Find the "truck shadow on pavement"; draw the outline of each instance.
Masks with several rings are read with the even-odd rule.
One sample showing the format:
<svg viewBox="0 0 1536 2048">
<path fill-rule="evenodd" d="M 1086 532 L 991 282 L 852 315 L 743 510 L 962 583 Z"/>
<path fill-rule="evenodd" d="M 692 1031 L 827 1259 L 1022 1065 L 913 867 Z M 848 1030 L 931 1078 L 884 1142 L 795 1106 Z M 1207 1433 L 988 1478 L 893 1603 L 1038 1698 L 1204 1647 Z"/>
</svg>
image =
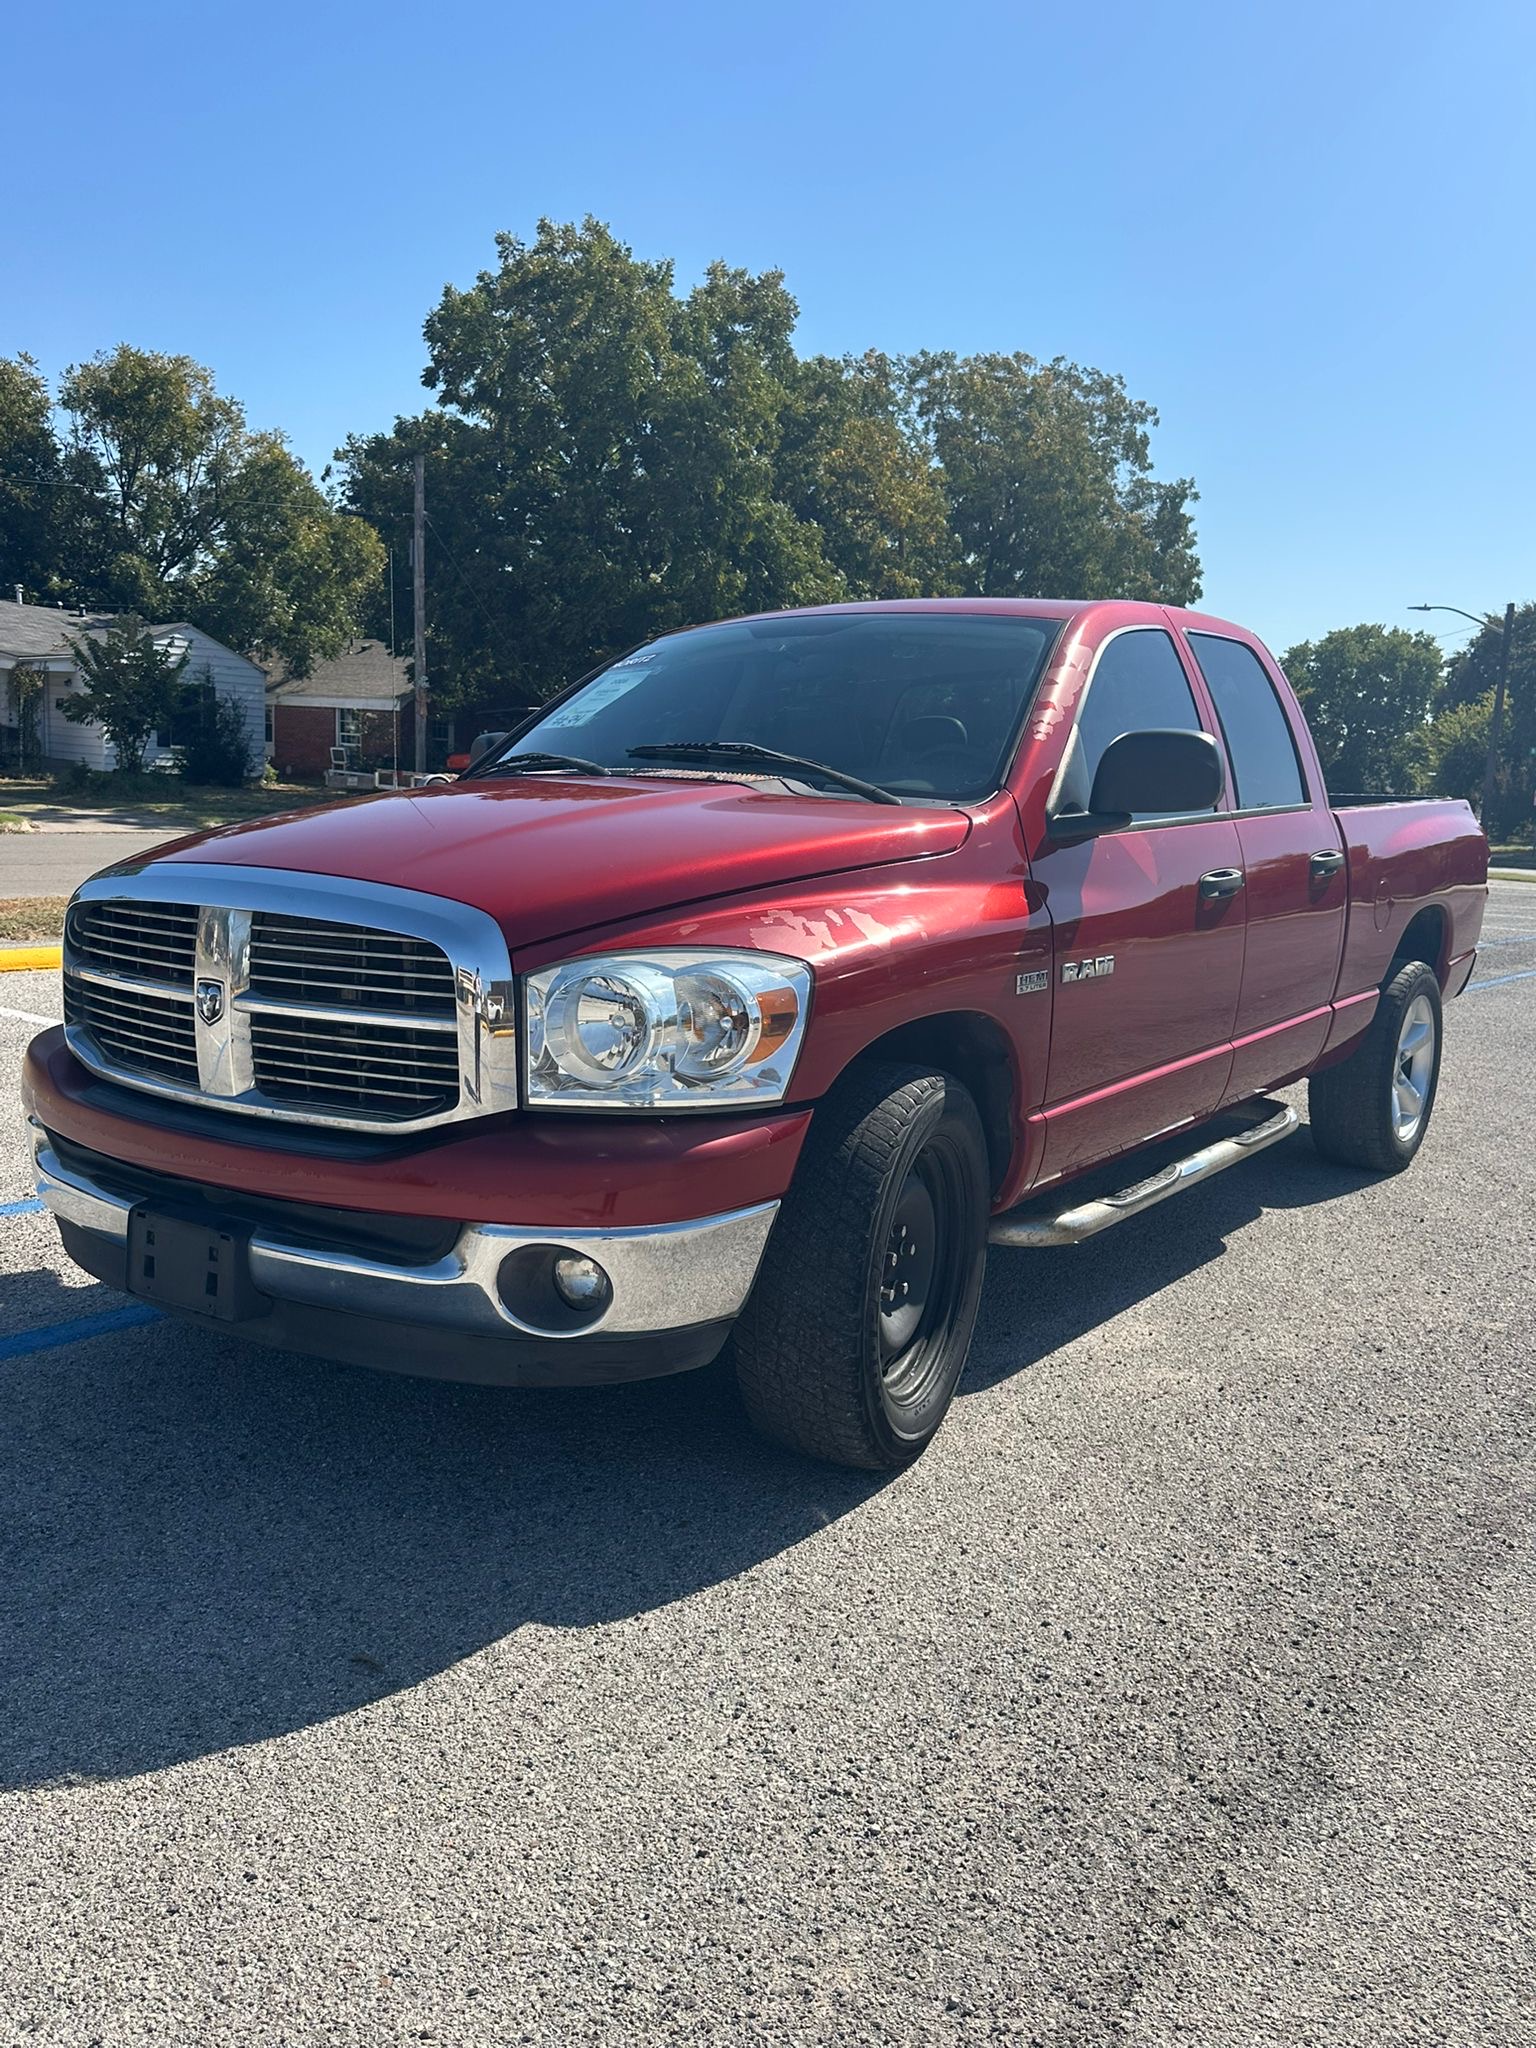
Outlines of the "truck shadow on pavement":
<svg viewBox="0 0 1536 2048">
<path fill-rule="evenodd" d="M 983 1312 L 960 1393 L 976 1392 L 1012 1376 L 1226 1253 L 1228 1237 L 1273 1210 L 1316 1208 L 1376 1183 L 1378 1176 L 1333 1164 L 1317 1155 L 1307 1125 L 1282 1144 L 1078 1246 L 1051 1251 L 995 1250 L 990 1257 Z M 1188 1147 L 1187 1138 L 1085 1179 L 1078 1187 L 1093 1192 L 1125 1183 Z"/>
<path fill-rule="evenodd" d="M 886 1480 L 782 1456 L 749 1436 L 723 1372 L 575 1393 L 501 1393 L 314 1363 L 173 1323 L 157 1323 L 7 1360 L 0 1389 L 0 1787 L 136 1775 L 311 1725 L 409 1687 L 530 1623 L 575 1628 L 627 1618 L 736 1577 L 860 1507 Z M 997 1255 L 967 1387 L 990 1386 L 1222 1253 L 1223 1235 L 1270 1207 L 1314 1202 L 1357 1185 L 1294 1144 L 1246 1166 L 1118 1234 L 1119 1251 Z M 37 1323 L 42 1302 L 79 1317 L 122 1305 L 108 1289 L 60 1290 L 38 1271 L 0 1281 L 1 1329 Z"/>
</svg>

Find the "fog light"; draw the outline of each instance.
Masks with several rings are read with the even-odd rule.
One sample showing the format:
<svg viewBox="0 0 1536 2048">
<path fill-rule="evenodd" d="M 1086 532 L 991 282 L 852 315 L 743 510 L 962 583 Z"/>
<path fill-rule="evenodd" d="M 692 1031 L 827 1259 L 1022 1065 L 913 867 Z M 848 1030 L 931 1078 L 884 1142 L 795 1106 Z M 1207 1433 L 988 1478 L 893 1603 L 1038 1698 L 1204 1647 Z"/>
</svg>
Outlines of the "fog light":
<svg viewBox="0 0 1536 2048">
<path fill-rule="evenodd" d="M 567 1305 L 576 1310 L 588 1311 L 606 1306 L 612 1294 L 611 1282 L 605 1270 L 588 1256 L 569 1254 L 558 1257 L 553 1263 L 552 1276 L 556 1290 Z"/>
</svg>

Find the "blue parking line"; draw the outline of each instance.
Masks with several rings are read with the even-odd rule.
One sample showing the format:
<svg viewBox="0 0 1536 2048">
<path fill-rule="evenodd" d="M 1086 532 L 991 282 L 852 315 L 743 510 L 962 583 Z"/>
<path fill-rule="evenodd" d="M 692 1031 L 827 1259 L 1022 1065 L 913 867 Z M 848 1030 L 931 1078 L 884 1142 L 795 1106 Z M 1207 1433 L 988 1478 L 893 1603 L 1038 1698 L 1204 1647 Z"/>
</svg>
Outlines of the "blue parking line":
<svg viewBox="0 0 1536 2048">
<path fill-rule="evenodd" d="M 0 1338 L 0 1361 L 11 1359 L 147 1324 L 161 1319 L 161 1313 L 145 1303 L 129 1305 L 92 1316 L 78 1318 Z"/>
<path fill-rule="evenodd" d="M 41 1213 L 45 1208 L 44 1202 L 39 1197 L 4 1203 L 0 1203 L 0 1217 Z"/>
<path fill-rule="evenodd" d="M 1468 994 L 1495 987 L 1536 978 L 1536 968 L 1505 974 L 1486 980 L 1470 983 L 1463 993 Z"/>
</svg>

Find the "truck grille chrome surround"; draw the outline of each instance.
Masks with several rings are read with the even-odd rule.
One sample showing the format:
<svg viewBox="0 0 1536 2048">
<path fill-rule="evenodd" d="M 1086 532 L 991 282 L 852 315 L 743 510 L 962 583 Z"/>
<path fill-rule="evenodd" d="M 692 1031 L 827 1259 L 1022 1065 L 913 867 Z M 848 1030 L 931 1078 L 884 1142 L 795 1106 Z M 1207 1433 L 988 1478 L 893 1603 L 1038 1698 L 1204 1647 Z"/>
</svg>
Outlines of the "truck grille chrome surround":
<svg viewBox="0 0 1536 2048">
<path fill-rule="evenodd" d="M 100 1075 L 148 1092 L 258 1116 L 364 1130 L 405 1132 L 517 1107 L 515 1007 L 511 965 L 500 929 L 485 913 L 422 892 L 285 871 L 190 863 L 117 870 L 82 886 L 65 920 L 64 968 L 66 1037 L 77 1057 Z"/>
</svg>

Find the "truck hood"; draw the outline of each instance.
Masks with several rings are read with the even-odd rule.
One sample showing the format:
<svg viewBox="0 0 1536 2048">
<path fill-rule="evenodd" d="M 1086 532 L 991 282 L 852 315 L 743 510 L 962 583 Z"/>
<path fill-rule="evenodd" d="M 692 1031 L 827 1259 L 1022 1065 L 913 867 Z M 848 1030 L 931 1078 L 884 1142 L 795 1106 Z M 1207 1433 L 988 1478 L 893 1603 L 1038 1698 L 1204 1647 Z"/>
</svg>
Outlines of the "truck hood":
<svg viewBox="0 0 1536 2048">
<path fill-rule="evenodd" d="M 965 812 L 935 807 L 889 807 L 855 799 L 809 797 L 725 783 L 649 780 L 580 781 L 541 777 L 435 786 L 409 794 L 386 794 L 237 825 L 176 842 L 153 856 L 158 867 L 184 860 L 315 873 L 418 890 L 481 908 L 499 922 L 512 948 L 705 899 L 951 851 L 963 844 L 972 824 Z"/>
</svg>

